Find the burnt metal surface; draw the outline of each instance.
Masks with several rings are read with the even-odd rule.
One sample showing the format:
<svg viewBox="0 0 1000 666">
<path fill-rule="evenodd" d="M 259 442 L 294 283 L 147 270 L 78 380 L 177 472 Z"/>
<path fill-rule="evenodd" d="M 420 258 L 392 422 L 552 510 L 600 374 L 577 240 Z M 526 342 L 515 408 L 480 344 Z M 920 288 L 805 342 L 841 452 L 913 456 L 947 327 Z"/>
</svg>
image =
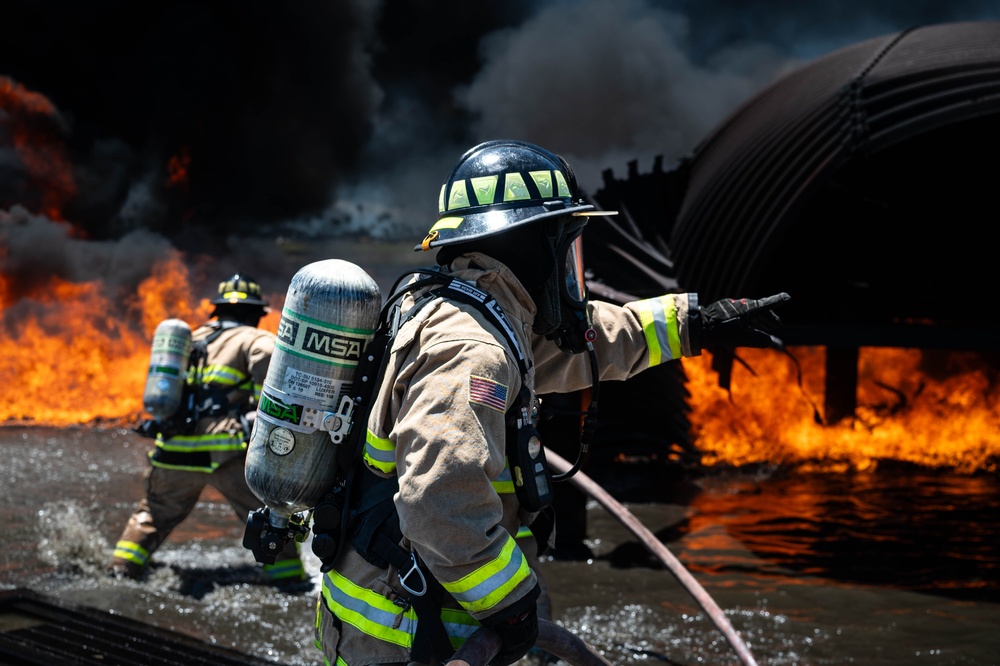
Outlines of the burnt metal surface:
<svg viewBox="0 0 1000 666">
<path fill-rule="evenodd" d="M 617 210 L 619 215 L 593 218 L 584 231 L 584 251 L 588 274 L 587 284 L 591 298 L 620 304 L 680 290 L 663 226 L 656 223 L 666 218 L 662 214 L 677 198 L 679 182 L 674 174 L 664 171 L 662 161 L 656 160 L 652 173 L 640 174 L 637 163 L 630 163 L 628 179 L 618 182 L 614 195 L 603 192 L 603 199 L 593 201 L 606 210 Z M 687 379 L 682 364 L 666 363 L 649 369 L 627 381 L 600 382 L 598 416 L 588 474 L 617 458 L 634 459 L 649 468 L 673 468 L 678 464 L 687 464 L 696 458 L 690 431 Z M 628 497 L 628 488 L 609 479 L 601 479 L 612 484 L 616 498 Z M 560 452 L 573 461 L 575 443 Z M 578 440 L 579 425 L 570 425 L 571 439 Z M 606 182 L 614 182 L 610 172 L 605 172 Z"/>
<path fill-rule="evenodd" d="M 65 605 L 30 590 L 20 589 L 0 592 L 0 664 L 7 666 L 59 665 L 150 666 L 275 666 L 276 662 L 268 661 L 127 618 L 86 607 Z"/>
<path fill-rule="evenodd" d="M 784 344 L 822 346 L 835 358 L 857 358 L 858 347 L 873 346 L 994 352 L 1000 349 L 1000 312 L 991 307 L 997 255 L 991 225 L 997 206 L 995 185 L 1000 177 L 1000 21 L 982 21 L 917 27 L 850 45 L 804 65 L 749 98 L 713 130 L 690 155 L 666 170 L 659 158 L 648 171 L 633 161 L 623 179 L 606 170 L 603 187 L 592 195 L 599 208 L 621 211 L 618 217 L 593 220 L 584 233 L 592 297 L 619 302 L 674 291 L 698 292 L 702 304 L 726 297 L 762 297 L 785 290 L 793 297 L 780 311 Z M 624 436 L 688 447 L 683 373 L 658 384 L 653 391 L 633 380 L 606 389 L 625 414 L 646 414 L 626 407 L 654 395 L 662 401 L 660 413 L 677 413 L 677 420 L 662 425 L 642 417 L 605 424 L 606 442 Z M 855 406 L 856 369 L 848 362 L 827 369 L 825 408 L 827 423 L 851 414 Z M 728 387 L 733 355 L 716 353 L 713 363 L 721 385 Z"/>
<path fill-rule="evenodd" d="M 654 238 L 680 288 L 698 292 L 705 302 L 731 296 L 760 297 L 783 290 L 794 297 L 782 310 L 786 344 L 977 349 L 1000 348 L 1000 315 L 986 304 L 996 279 L 991 224 L 996 208 L 995 186 L 1000 177 L 1000 21 L 924 26 L 854 44 L 815 60 L 772 84 L 739 107 L 681 163 L 669 172 L 633 173 L 619 181 L 606 173 L 604 189 L 594 194 L 602 206 L 627 208 L 644 236 Z M 598 279 L 607 272 L 609 284 L 638 290 L 602 264 L 602 256 L 587 255 Z M 634 194 L 640 180 L 659 189 L 659 193 Z M 645 279 L 635 270 L 632 282 Z"/>
<path fill-rule="evenodd" d="M 605 185 L 593 198 L 595 205 L 605 210 L 616 210 L 618 215 L 592 218 L 584 231 L 585 261 L 590 270 L 588 286 L 596 297 L 620 303 L 639 298 L 646 298 L 680 290 L 667 242 L 682 194 L 683 182 L 676 172 L 664 171 L 661 159 L 656 159 L 650 173 L 640 173 L 637 162 L 631 161 L 626 179 L 616 180 L 611 169 L 604 172 Z"/>
</svg>

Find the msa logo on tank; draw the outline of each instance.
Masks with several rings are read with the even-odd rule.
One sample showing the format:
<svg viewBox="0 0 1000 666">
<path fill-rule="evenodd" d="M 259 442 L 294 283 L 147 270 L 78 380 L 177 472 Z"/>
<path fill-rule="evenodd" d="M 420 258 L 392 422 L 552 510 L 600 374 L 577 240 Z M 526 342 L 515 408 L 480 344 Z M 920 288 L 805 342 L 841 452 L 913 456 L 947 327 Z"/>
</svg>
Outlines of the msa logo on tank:
<svg viewBox="0 0 1000 666">
<path fill-rule="evenodd" d="M 291 404 L 286 404 L 276 397 L 268 394 L 265 389 L 261 394 L 258 406 L 259 411 L 280 421 L 291 423 L 297 425 L 301 423 L 303 409 L 303 405 Z"/>
<path fill-rule="evenodd" d="M 301 318 L 296 319 L 296 314 L 285 310 L 278 325 L 277 338 L 278 344 L 285 344 L 286 351 L 305 356 L 314 360 L 345 367 L 355 367 L 372 331 L 339 327 L 334 328 L 319 322 Z"/>
</svg>

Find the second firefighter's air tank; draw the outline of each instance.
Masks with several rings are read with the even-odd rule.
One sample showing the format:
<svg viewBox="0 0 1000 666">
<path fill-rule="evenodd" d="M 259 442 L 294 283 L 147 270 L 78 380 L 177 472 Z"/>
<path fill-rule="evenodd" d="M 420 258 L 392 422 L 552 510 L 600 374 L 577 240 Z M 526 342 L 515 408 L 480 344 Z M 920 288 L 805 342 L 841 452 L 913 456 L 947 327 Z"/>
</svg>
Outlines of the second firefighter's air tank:
<svg viewBox="0 0 1000 666">
<path fill-rule="evenodd" d="M 192 332 L 188 324 L 181 319 L 168 319 L 161 322 L 156 328 L 151 346 L 151 355 L 143 397 L 143 407 L 157 421 L 162 422 L 176 413 L 181 403 L 189 359 L 192 349 Z"/>
<path fill-rule="evenodd" d="M 250 488 L 270 511 L 269 523 L 281 525 L 290 516 L 314 508 L 335 479 L 335 449 L 350 424 L 350 391 L 358 363 L 375 330 L 381 306 L 381 295 L 378 285 L 364 270 L 349 261 L 330 259 L 307 264 L 290 281 L 278 327 L 275 348 L 264 383 L 246 459 L 246 479 Z M 365 428 L 367 423 L 355 423 L 352 427 Z"/>
</svg>

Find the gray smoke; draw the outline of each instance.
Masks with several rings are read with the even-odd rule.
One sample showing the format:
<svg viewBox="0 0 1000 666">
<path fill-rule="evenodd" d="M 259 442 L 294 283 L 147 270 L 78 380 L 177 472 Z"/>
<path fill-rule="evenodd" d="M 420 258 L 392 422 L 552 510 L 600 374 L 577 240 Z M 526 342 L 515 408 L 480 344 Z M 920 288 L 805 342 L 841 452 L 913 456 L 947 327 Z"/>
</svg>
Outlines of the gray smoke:
<svg viewBox="0 0 1000 666">
<path fill-rule="evenodd" d="M 656 8 L 641 0 L 587 0 L 573 4 L 571 17 L 564 2 L 544 8 L 523 25 L 488 35 L 481 41 L 482 68 L 473 82 L 458 91 L 458 101 L 474 114 L 473 134 L 478 137 L 519 137 L 554 148 L 572 163 L 582 187 L 592 192 L 599 188 L 603 169 L 623 166 L 632 158 L 649 167 L 656 155 L 663 155 L 668 165 L 692 149 L 728 111 L 778 75 L 797 65 L 798 61 L 781 56 L 773 46 L 757 43 L 720 52 L 711 64 L 696 64 L 684 50 L 690 30 L 689 21 L 679 13 Z"/>
</svg>

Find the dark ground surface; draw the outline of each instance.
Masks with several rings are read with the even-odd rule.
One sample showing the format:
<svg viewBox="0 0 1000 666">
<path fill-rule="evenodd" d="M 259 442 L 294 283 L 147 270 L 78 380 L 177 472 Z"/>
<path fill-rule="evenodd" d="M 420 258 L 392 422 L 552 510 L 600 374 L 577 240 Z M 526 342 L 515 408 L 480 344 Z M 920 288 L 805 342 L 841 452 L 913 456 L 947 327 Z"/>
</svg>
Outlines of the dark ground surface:
<svg viewBox="0 0 1000 666">
<path fill-rule="evenodd" d="M 712 597 L 763 666 L 850 664 L 995 666 L 1000 649 L 1000 551 L 994 535 L 1000 530 L 1000 492 L 995 478 L 899 467 L 870 474 L 810 474 L 771 469 L 708 475 L 660 485 L 686 489 L 671 501 L 626 504 L 633 515 L 670 549 Z M 27 589 L 58 602 L 91 608 L 285 666 L 317 666 L 322 662 L 311 640 L 316 586 L 281 591 L 266 584 L 250 554 L 241 545 L 243 525 L 217 493 L 206 491 L 197 509 L 154 556 L 155 565 L 141 581 L 115 580 L 103 574 L 115 538 L 140 495 L 148 441 L 126 431 L 0 427 L 0 458 L 3 462 L 0 508 L 5 547 L 0 556 L 0 591 Z M 606 510 L 588 501 L 585 544 L 593 556 L 590 560 L 544 560 L 538 565 L 550 592 L 554 619 L 604 652 L 613 663 L 739 664 L 734 653 L 690 595 Z M 643 483 L 655 483 L 657 467 L 638 463 L 633 473 L 617 475 Z M 307 549 L 303 558 L 314 577 L 319 564 Z"/>
</svg>

